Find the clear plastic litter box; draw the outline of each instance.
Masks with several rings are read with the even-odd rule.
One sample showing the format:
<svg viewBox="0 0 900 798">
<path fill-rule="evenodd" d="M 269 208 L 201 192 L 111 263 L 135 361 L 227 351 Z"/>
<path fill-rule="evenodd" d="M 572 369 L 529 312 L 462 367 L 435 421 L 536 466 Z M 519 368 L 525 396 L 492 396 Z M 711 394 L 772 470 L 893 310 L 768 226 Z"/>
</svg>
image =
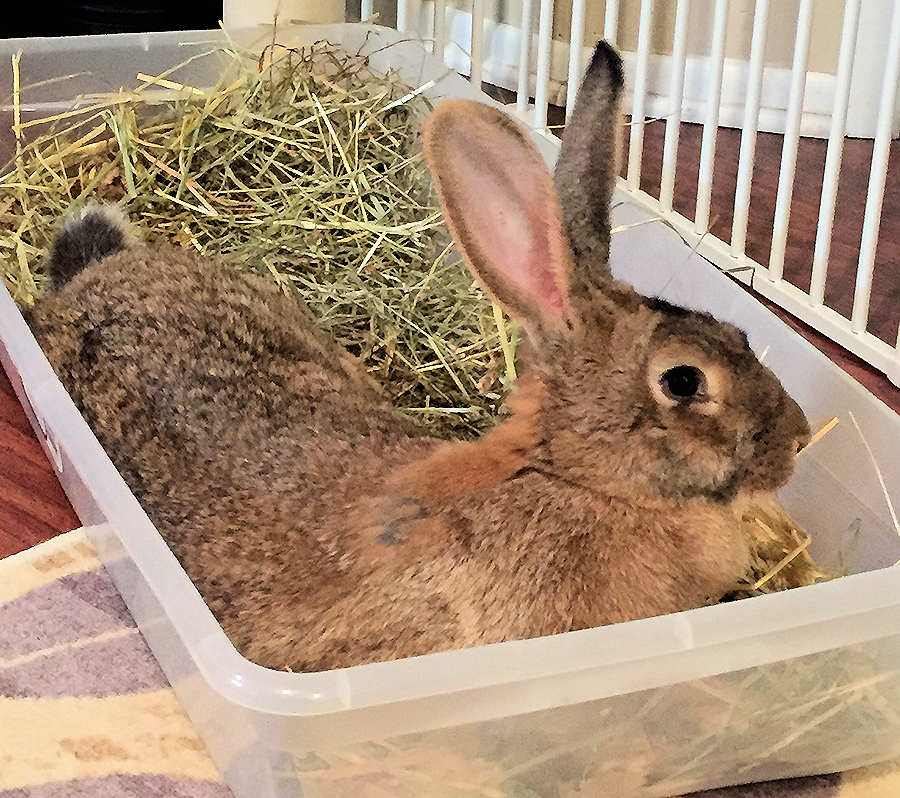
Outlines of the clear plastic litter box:
<svg viewBox="0 0 900 798">
<path fill-rule="evenodd" d="M 8 294 L 0 290 L 0 356 L 66 491 L 150 645 L 237 798 L 404 798 L 519 798 L 667 796 L 734 783 L 833 772 L 900 756 L 900 567 L 900 546 L 874 466 L 848 414 L 852 411 L 872 449 L 895 505 L 900 505 L 900 418 L 659 223 L 626 229 L 613 238 L 613 271 L 644 292 L 710 311 L 741 326 L 812 420 L 837 415 L 843 423 L 799 460 L 796 476 L 780 496 L 790 513 L 816 536 L 812 554 L 827 567 L 846 569 L 850 576 L 808 588 L 602 628 L 320 673 L 294 674 L 258 668 L 237 653 L 90 431 L 54 374 Z M 137 72 L 155 74 L 205 48 L 222 34 L 202 32 L 0 41 L 0 96 L 12 96 L 10 55 L 21 50 L 23 82 L 33 83 L 63 74 L 85 74 L 28 91 L 26 118 L 66 108 L 81 93 L 113 90 L 134 81 Z M 281 33 L 299 44 L 325 39 L 370 52 L 376 70 L 396 69 L 414 86 L 445 76 L 446 67 L 395 31 L 363 25 L 297 26 Z M 213 83 L 221 63 L 207 56 L 182 69 L 178 79 L 201 86 Z M 438 81 L 430 95 L 488 99 L 455 74 Z M 624 193 L 614 221 L 622 225 L 647 217 L 647 212 Z M 536 142 L 551 164 L 559 151 L 555 141 L 535 133 Z M 3 131 L 13 122 L 8 104 L 0 113 Z M 235 35 L 249 45 L 258 32 Z M 8 153 L 12 140 L 4 133 L 0 147 Z"/>
</svg>

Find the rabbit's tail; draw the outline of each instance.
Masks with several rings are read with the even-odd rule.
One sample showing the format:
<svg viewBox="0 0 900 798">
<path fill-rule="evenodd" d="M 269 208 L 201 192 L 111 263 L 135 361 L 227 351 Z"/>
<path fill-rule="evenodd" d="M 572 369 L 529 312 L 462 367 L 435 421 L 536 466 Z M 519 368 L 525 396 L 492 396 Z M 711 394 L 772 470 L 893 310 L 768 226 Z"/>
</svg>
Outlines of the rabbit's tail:
<svg viewBox="0 0 900 798">
<path fill-rule="evenodd" d="M 134 240 L 127 217 L 116 204 L 90 203 L 67 216 L 53 241 L 49 258 L 45 265 L 45 271 L 49 278 L 53 289 L 62 287 L 92 262 L 100 260 L 129 246 Z"/>
</svg>

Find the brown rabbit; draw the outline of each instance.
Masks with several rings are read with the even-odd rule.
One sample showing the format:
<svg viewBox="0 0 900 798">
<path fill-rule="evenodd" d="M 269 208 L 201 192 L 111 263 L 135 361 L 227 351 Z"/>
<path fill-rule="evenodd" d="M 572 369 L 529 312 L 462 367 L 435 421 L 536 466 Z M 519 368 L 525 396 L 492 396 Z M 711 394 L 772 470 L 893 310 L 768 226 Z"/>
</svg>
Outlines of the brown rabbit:
<svg viewBox="0 0 900 798">
<path fill-rule="evenodd" d="M 232 273 L 183 250 L 131 243 L 122 224 L 103 209 L 88 210 L 62 228 L 48 266 L 57 287 L 30 316 L 33 330 L 82 412 L 238 649 L 260 665 L 310 671 L 584 628 L 696 607 L 720 598 L 748 568 L 748 550 L 735 516 L 736 503 L 749 493 L 775 490 L 786 481 L 809 430 L 802 412 L 754 356 L 743 333 L 712 318 L 639 295 L 608 276 L 609 204 L 614 178 L 622 73 L 619 57 L 604 43 L 599 44 L 564 144 L 558 174 L 561 210 L 549 172 L 523 130 L 498 110 L 470 101 L 446 101 L 428 118 L 423 142 L 450 228 L 469 268 L 527 329 L 529 343 L 510 418 L 475 443 L 432 441 L 394 411 L 348 355 L 318 334 L 302 308 L 264 279 Z"/>
</svg>

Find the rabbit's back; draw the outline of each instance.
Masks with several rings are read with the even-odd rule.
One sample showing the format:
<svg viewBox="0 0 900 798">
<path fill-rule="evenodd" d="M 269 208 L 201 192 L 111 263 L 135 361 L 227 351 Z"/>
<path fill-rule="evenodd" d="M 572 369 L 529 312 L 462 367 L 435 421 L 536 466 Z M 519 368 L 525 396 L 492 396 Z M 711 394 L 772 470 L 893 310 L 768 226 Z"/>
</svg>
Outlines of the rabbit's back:
<svg viewBox="0 0 900 798">
<path fill-rule="evenodd" d="M 398 429 L 398 417 L 379 396 L 377 390 L 347 353 L 318 331 L 297 299 L 284 295 L 272 282 L 253 275 L 232 272 L 187 251 L 169 247 L 133 247 L 120 252 L 88 267 L 69 283 L 40 302 L 30 317 L 32 329 L 76 401 L 105 428 L 107 412 L 115 414 L 114 426 L 143 409 L 152 408 L 151 425 L 164 425 L 157 431 L 176 435 L 191 443 L 239 444 L 248 433 L 254 439 L 306 420 L 310 435 L 322 426 L 357 434 L 370 434 L 379 427 Z M 334 423 L 318 416 L 328 412 Z"/>
<path fill-rule="evenodd" d="M 214 609 L 218 600 L 224 607 L 238 584 L 270 582 L 282 570 L 313 574 L 317 584 L 327 577 L 324 561 L 347 559 L 325 517 L 339 511 L 345 498 L 373 485 L 382 463 L 429 444 L 384 401 L 355 360 L 316 329 L 300 303 L 263 278 L 229 271 L 186 251 L 165 247 L 130 247 L 91 265 L 36 305 L 28 321 L 55 370 L 119 470 Z"/>
</svg>

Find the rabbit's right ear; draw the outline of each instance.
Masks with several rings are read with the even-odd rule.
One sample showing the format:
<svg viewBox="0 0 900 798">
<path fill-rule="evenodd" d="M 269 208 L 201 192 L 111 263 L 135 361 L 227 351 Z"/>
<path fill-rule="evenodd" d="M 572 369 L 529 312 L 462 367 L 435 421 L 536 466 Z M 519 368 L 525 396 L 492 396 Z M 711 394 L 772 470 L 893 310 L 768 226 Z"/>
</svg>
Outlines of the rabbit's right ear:
<svg viewBox="0 0 900 798">
<path fill-rule="evenodd" d="M 424 128 L 423 143 L 426 160 L 432 173 L 447 224 L 468 267 L 493 296 L 532 331 L 564 331 L 570 327 L 569 280 L 572 255 L 562 228 L 561 214 L 549 169 L 525 131 L 502 111 L 471 100 L 445 100 L 428 116 Z"/>
<path fill-rule="evenodd" d="M 610 281 L 609 260 L 610 238 L 610 204 L 618 170 L 622 122 L 620 114 L 620 101 L 624 84 L 624 73 L 621 58 L 606 41 L 599 41 L 576 99 L 574 110 L 565 127 L 560 154 L 555 171 L 555 183 L 562 207 L 565 229 L 574 254 L 576 279 L 601 287 Z"/>
</svg>

